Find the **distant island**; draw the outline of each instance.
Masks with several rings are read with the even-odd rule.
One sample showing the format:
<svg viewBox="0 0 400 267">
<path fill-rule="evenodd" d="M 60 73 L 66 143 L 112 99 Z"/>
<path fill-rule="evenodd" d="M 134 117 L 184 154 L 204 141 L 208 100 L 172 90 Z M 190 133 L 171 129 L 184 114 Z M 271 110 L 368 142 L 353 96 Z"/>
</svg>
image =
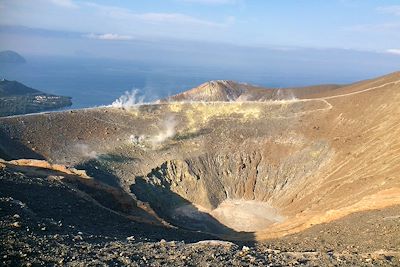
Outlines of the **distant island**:
<svg viewBox="0 0 400 267">
<path fill-rule="evenodd" d="M 71 97 L 48 94 L 33 88 L 28 87 L 23 84 L 16 81 L 11 81 L 4 79 L 0 79 L 0 116 L 6 116 L 23 114 L 39 112 L 58 109 L 72 105 Z"/>
<path fill-rule="evenodd" d="M 0 63 L 16 63 L 20 64 L 22 63 L 26 63 L 26 59 L 16 52 L 15 51 L 7 50 L 5 51 L 0 51 Z"/>
</svg>

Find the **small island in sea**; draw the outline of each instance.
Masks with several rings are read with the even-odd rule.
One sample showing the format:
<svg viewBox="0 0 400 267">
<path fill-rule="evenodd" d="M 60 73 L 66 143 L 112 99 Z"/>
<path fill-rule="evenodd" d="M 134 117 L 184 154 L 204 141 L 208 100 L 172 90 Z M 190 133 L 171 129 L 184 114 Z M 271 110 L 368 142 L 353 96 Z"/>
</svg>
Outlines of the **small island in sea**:
<svg viewBox="0 0 400 267">
<path fill-rule="evenodd" d="M 19 64 L 26 63 L 26 59 L 16 52 L 11 50 L 7 50 L 5 51 L 0 51 L 0 63 L 6 63 Z"/>
</svg>

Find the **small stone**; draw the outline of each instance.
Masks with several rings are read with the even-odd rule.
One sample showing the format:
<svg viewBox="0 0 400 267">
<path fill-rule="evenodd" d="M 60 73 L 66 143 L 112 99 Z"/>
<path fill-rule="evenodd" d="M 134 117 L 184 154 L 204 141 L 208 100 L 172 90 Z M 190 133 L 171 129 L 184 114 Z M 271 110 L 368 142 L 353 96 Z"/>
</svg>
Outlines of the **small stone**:
<svg viewBox="0 0 400 267">
<path fill-rule="evenodd" d="M 73 240 L 75 241 L 79 241 L 83 240 L 82 236 L 78 235 L 76 236 L 74 236 Z"/>
<path fill-rule="evenodd" d="M 20 215 L 16 214 L 14 215 L 13 216 L 14 219 L 19 219 L 20 217 Z"/>
<path fill-rule="evenodd" d="M 243 246 L 242 249 L 242 251 L 246 252 L 250 250 L 250 248 L 246 246 Z"/>
<path fill-rule="evenodd" d="M 254 257 L 249 255 L 249 257 L 248 255 L 250 263 L 254 263 L 256 260 L 256 258 Z"/>
<path fill-rule="evenodd" d="M 128 241 L 134 241 L 135 240 L 134 236 L 130 236 L 126 238 Z"/>
<path fill-rule="evenodd" d="M 46 231 L 46 227 L 42 227 L 41 229 L 42 231 Z"/>
<path fill-rule="evenodd" d="M 19 222 L 15 222 L 10 225 L 15 228 L 20 228 L 21 227 L 21 223 Z"/>
</svg>

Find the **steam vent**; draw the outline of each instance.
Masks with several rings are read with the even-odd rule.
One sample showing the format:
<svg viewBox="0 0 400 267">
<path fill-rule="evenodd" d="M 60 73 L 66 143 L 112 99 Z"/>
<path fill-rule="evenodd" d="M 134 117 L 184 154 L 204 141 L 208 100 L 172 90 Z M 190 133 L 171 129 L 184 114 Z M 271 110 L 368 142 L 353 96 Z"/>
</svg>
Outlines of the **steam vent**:
<svg viewBox="0 0 400 267">
<path fill-rule="evenodd" d="M 399 224 L 400 184 L 400 72 L 346 86 L 319 86 L 276 90 L 227 81 L 214 81 L 157 103 L 130 106 L 108 107 L 0 118 L 0 156 L 5 160 L 0 163 L 3 172 L 19 173 L 19 183 L 31 176 L 59 182 L 72 194 L 63 199 L 79 199 L 135 225 L 132 229 L 150 239 L 182 240 L 193 241 L 217 239 L 233 242 L 248 242 L 263 243 L 301 235 L 310 231 L 333 233 L 346 229 L 354 234 L 360 224 L 378 220 L 380 226 L 394 221 Z M 88 227 L 97 215 L 84 211 L 79 214 L 79 220 L 86 222 Z M 116 237 L 121 232 L 130 230 L 108 219 Z M 51 216 L 60 217 L 64 211 L 79 212 L 73 207 L 54 209 Z M 398 245 L 398 229 L 394 235 L 383 238 L 392 242 L 387 251 Z M 61 193 L 43 191 L 43 185 L 34 190 L 51 198 Z M 22 187 L 19 201 L 34 193 Z M 370 240 L 381 240 L 374 233 Z M 1 191 L 11 190 L 11 186 L 4 186 Z"/>
</svg>

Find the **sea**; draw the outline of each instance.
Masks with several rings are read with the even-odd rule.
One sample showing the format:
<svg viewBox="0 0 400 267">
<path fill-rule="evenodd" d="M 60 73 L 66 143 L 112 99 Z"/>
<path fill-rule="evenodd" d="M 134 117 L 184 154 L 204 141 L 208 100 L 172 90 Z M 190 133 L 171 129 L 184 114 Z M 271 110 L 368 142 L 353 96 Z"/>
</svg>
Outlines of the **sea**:
<svg viewBox="0 0 400 267">
<path fill-rule="evenodd" d="M 150 62 L 141 62 L 129 60 L 121 60 L 97 58 L 56 57 L 32 56 L 27 58 L 27 62 L 23 64 L 0 64 L 0 77 L 9 80 L 15 80 L 35 89 L 48 93 L 72 97 L 73 104 L 70 108 L 75 109 L 109 105 L 127 91 L 138 90 L 141 95 L 149 102 L 193 88 L 207 81 L 214 80 L 233 80 L 268 87 L 278 88 L 296 86 L 302 86 L 325 83 L 348 83 L 365 77 L 358 74 L 343 76 L 326 73 L 312 75 L 300 69 L 290 71 L 280 68 L 275 70 L 273 67 L 252 69 L 224 66 L 191 65 Z"/>
</svg>

